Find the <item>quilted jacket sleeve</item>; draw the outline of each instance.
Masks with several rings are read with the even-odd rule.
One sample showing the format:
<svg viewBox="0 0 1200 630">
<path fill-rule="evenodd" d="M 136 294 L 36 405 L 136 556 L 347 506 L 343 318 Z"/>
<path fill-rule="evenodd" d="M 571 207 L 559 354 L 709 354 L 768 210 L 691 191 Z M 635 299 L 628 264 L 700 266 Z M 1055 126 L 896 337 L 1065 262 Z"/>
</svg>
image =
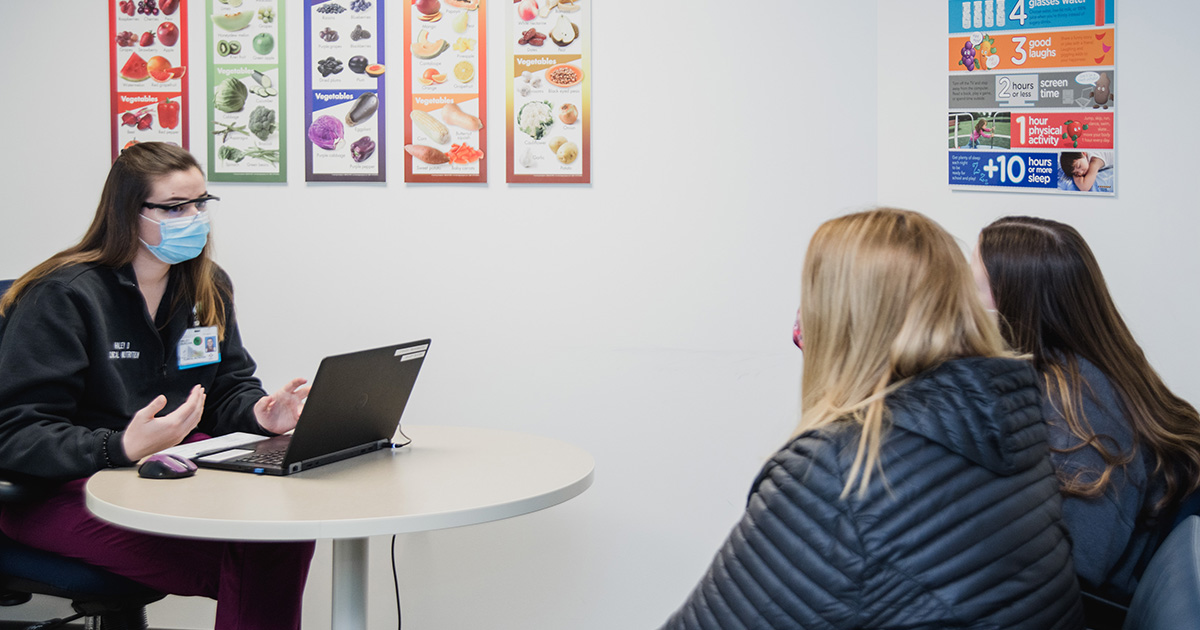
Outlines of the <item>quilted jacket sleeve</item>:
<svg viewBox="0 0 1200 630">
<path fill-rule="evenodd" d="M 824 438 L 810 435 L 797 438 L 768 462 L 754 484 L 745 513 L 715 557 L 707 573 L 682 606 L 665 625 L 663 630 L 767 630 L 789 628 L 857 628 L 857 618 L 865 565 L 863 549 L 846 501 L 837 498 L 846 480 L 836 462 L 836 447 Z"/>
</svg>

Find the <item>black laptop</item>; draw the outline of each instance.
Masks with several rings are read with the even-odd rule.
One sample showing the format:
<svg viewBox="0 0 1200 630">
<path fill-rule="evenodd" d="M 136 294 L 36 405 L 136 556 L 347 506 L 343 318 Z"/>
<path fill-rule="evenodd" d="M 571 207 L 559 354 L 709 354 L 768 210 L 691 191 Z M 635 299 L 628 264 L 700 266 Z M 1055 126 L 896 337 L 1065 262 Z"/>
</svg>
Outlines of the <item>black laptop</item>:
<svg viewBox="0 0 1200 630">
<path fill-rule="evenodd" d="M 391 440 L 396 431 L 430 344 L 430 339 L 328 357 L 321 362 L 297 425 L 292 433 L 204 455 L 195 459 L 196 464 L 203 467 L 272 475 L 287 475 L 392 446 Z"/>
</svg>

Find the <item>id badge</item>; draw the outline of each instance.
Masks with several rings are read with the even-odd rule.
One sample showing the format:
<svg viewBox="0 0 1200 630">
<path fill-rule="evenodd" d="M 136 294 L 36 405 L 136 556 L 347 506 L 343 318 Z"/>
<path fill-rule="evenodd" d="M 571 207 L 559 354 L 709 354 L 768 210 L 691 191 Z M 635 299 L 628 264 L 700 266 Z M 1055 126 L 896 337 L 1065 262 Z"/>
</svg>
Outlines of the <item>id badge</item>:
<svg viewBox="0 0 1200 630">
<path fill-rule="evenodd" d="M 185 331 L 178 344 L 178 368 L 182 370 L 217 363 L 221 361 L 218 338 L 218 330 L 215 326 L 191 328 Z"/>
</svg>

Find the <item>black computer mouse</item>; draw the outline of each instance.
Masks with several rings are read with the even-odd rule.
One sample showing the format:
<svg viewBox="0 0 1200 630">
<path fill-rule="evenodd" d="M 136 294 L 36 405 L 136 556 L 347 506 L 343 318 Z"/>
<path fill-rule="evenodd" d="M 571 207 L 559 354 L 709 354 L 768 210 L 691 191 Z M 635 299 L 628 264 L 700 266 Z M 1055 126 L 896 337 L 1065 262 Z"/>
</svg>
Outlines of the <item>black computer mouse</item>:
<svg viewBox="0 0 1200 630">
<path fill-rule="evenodd" d="M 138 474 L 142 477 L 156 479 L 173 479 L 187 477 L 194 475 L 197 469 L 196 465 L 188 459 L 174 455 L 160 453 L 148 457 L 138 468 Z"/>
</svg>

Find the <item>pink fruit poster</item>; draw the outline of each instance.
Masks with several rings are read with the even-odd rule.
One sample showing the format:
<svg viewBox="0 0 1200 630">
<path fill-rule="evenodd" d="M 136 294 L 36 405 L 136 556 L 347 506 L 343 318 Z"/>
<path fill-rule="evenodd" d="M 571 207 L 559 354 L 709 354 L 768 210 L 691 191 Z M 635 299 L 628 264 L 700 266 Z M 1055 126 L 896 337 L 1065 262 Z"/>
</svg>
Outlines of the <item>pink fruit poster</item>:
<svg viewBox="0 0 1200 630">
<path fill-rule="evenodd" d="M 162 141 L 188 148 L 188 81 L 186 64 L 188 47 L 187 0 L 109 0 L 109 33 L 112 155 L 114 160 L 124 147 L 144 141 Z"/>
<path fill-rule="evenodd" d="M 948 73 L 948 168 L 950 188 L 968 190 L 1037 192 L 1102 196 L 1116 195 L 1116 55 L 1115 0 L 1072 0 L 1068 2 L 1033 0 L 949 0 Z"/>
<path fill-rule="evenodd" d="M 590 182 L 590 121 L 591 43 L 590 0 L 522 0 L 506 4 L 507 41 L 505 46 L 507 183 L 585 184 Z"/>
<path fill-rule="evenodd" d="M 486 0 L 403 0 L 405 103 L 405 181 L 431 183 L 482 183 L 487 181 L 488 150 L 487 145 L 486 70 Z"/>
</svg>

